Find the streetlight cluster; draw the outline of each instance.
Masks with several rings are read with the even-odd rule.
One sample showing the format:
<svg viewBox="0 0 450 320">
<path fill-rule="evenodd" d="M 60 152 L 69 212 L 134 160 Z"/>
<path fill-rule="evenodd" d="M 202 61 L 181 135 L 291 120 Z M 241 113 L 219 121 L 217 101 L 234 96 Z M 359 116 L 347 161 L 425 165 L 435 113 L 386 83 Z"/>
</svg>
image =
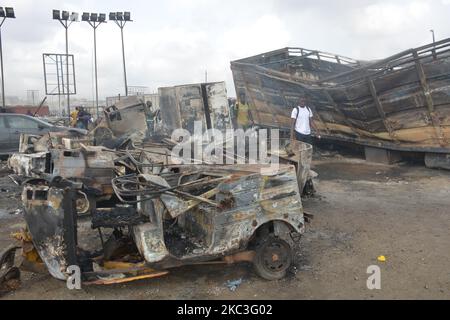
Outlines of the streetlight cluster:
<svg viewBox="0 0 450 320">
<path fill-rule="evenodd" d="M 15 15 L 14 9 L 11 7 L 0 7 L 0 17 L 5 18 L 16 18 Z"/>
<path fill-rule="evenodd" d="M 101 14 L 96 13 L 92 13 L 84 12 L 82 15 L 82 21 L 91 22 L 99 22 L 101 23 L 106 22 L 106 14 L 100 13 Z"/>
<path fill-rule="evenodd" d="M 131 16 L 130 12 L 110 12 L 109 16 L 109 20 L 114 21 L 131 21 Z"/>
<path fill-rule="evenodd" d="M 70 13 L 69 11 L 53 10 L 53 19 L 57 20 L 72 21 L 78 21 L 79 17 L 79 14 L 75 12 Z M 82 15 L 82 21 L 101 22 L 106 22 L 106 14 L 102 13 L 92 13 L 84 12 Z M 109 12 L 109 21 L 131 21 L 131 12 Z M 10 11 L 14 18 L 14 12 L 12 8 L 5 8 L 7 16 Z M 0 17 L 3 17 L 5 14 L 2 7 L 0 7 Z"/>
<path fill-rule="evenodd" d="M 52 16 L 54 20 L 58 20 L 65 29 L 66 35 L 66 67 L 67 103 L 67 111 L 70 116 L 70 87 L 69 78 L 68 29 L 73 22 L 79 22 L 79 15 L 77 12 L 73 12 L 61 10 L 52 10 Z M 84 12 L 81 16 L 81 20 L 89 23 L 94 28 L 94 42 L 95 64 L 96 101 L 97 113 L 98 116 L 98 92 L 97 69 L 96 38 L 96 30 L 99 25 L 107 22 L 106 19 L 107 15 L 104 13 L 94 13 Z M 128 89 L 126 71 L 125 57 L 124 42 L 123 29 L 126 23 L 132 21 L 130 12 L 109 12 L 109 20 L 114 22 L 121 28 L 122 49 L 124 78 L 125 88 L 125 95 L 128 96 Z M 1 35 L 1 27 L 7 18 L 16 18 L 14 8 L 10 7 L 0 7 L 0 59 L 1 71 L 2 93 L 2 106 L 5 107 L 4 73 L 3 70 L 3 59 Z"/>
<path fill-rule="evenodd" d="M 88 22 L 93 29 L 94 33 L 94 54 L 96 99 L 96 104 L 97 116 L 99 116 L 98 93 L 97 59 L 96 38 L 96 30 L 101 23 L 106 23 L 106 14 L 102 13 L 97 13 L 83 12 L 81 16 L 81 21 Z M 131 12 L 110 12 L 109 16 L 109 20 L 115 22 L 121 29 L 123 65 L 125 89 L 125 95 L 128 95 L 128 89 L 126 73 L 125 55 L 124 44 L 123 29 L 126 23 L 131 21 Z M 68 57 L 68 29 L 71 23 L 79 21 L 79 14 L 75 12 L 70 13 L 69 11 L 53 10 L 53 19 L 60 21 L 66 30 L 66 56 Z M 68 58 L 67 61 L 66 67 L 67 83 L 67 110 L 70 116 L 70 103 L 69 80 L 69 73 Z"/>
<path fill-rule="evenodd" d="M 57 20 L 70 21 L 75 22 L 73 21 L 78 21 L 78 17 L 79 17 L 78 13 L 73 12 L 70 14 L 71 13 L 67 11 L 53 10 L 53 19 Z"/>
<path fill-rule="evenodd" d="M 128 88 L 127 77 L 126 68 L 125 57 L 124 42 L 123 29 L 125 26 L 127 22 L 132 22 L 130 12 L 110 12 L 109 16 L 109 20 L 115 22 L 120 29 L 121 31 L 122 48 L 123 66 L 124 79 L 125 89 L 125 96 L 128 96 Z"/>
<path fill-rule="evenodd" d="M 94 54 L 95 76 L 95 83 L 96 101 L 96 105 L 97 117 L 99 117 L 98 91 L 98 82 L 97 59 L 96 36 L 96 30 L 99 25 L 103 23 L 106 23 L 106 14 L 102 13 L 94 13 L 84 12 L 82 15 L 82 21 L 88 22 L 91 27 L 93 28 L 94 32 Z"/>
<path fill-rule="evenodd" d="M 16 18 L 15 15 L 14 9 L 11 7 L 0 7 L 0 16 L 1 20 L 0 25 L 0 62 L 1 72 L 2 92 L 2 107 L 4 108 L 6 107 L 5 102 L 4 78 L 3 57 L 2 43 L 1 36 L 1 27 L 7 18 Z"/>
</svg>

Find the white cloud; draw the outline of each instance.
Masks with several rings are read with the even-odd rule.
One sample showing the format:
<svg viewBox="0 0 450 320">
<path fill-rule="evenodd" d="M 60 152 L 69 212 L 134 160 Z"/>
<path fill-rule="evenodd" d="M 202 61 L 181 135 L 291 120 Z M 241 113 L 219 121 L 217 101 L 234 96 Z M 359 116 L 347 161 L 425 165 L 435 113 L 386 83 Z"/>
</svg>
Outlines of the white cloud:
<svg viewBox="0 0 450 320">
<path fill-rule="evenodd" d="M 267 14 L 260 17 L 253 22 L 246 21 L 246 22 L 235 26 L 231 29 L 226 31 L 222 38 L 222 43 L 227 50 L 227 52 L 237 58 L 256 54 L 276 48 L 284 47 L 288 45 L 290 40 L 290 34 L 283 22 L 279 17 L 271 14 Z"/>
<path fill-rule="evenodd" d="M 386 35 L 397 34 L 411 29 L 411 28 L 424 20 L 429 18 L 430 8 L 429 2 L 425 1 L 414 1 L 407 4 L 402 4 L 393 2 L 378 3 L 366 6 L 356 17 L 356 31 L 362 34 L 368 35 L 369 34 Z"/>
</svg>

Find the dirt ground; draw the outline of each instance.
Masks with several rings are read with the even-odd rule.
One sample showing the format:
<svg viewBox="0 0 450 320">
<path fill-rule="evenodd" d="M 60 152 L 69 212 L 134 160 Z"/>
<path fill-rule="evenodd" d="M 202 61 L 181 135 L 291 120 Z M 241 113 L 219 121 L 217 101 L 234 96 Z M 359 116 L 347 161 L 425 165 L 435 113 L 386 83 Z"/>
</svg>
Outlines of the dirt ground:
<svg viewBox="0 0 450 320">
<path fill-rule="evenodd" d="M 84 287 L 81 291 L 69 291 L 64 283 L 54 279 L 50 276 L 22 273 L 22 286 L 16 291 L 7 294 L 0 299 L 251 299 L 450 299 L 450 172 L 428 169 L 420 164 L 401 164 L 390 166 L 371 164 L 361 159 L 332 154 L 315 159 L 313 167 L 320 175 L 316 183 L 318 196 L 304 202 L 305 211 L 316 216 L 309 226 L 296 253 L 296 261 L 287 278 L 274 282 L 263 281 L 254 274 L 251 265 L 243 264 L 228 266 L 202 266 L 179 268 L 162 278 L 120 285 Z M 4 169 L 0 181 L 0 250 L 11 244 L 10 233 L 20 228 L 23 224 L 21 216 L 13 213 L 19 206 L 18 187 L 12 186 Z M 383 289 L 371 291 L 366 286 L 368 275 L 366 271 L 369 265 L 380 265 Z M 227 281 L 243 280 L 233 292 L 227 285 Z M 384 264 L 376 261 L 379 255 L 385 255 L 388 260 Z"/>
</svg>

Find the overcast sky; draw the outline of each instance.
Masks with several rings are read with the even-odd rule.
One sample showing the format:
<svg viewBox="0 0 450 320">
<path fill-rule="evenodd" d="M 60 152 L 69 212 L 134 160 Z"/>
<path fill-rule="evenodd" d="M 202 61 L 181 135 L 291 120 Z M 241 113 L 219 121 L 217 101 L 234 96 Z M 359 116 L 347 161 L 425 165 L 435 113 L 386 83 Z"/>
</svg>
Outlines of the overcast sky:
<svg viewBox="0 0 450 320">
<path fill-rule="evenodd" d="M 435 30 L 437 39 L 450 38 L 450 0 L 225 0 L 167 0 L 161 1 L 145 0 L 38 0 L 8 0 L 1 5 L 15 7 L 17 19 L 6 21 L 2 29 L 5 69 L 6 95 L 26 98 L 28 89 L 37 89 L 43 97 L 44 87 L 42 52 L 65 53 L 64 28 L 56 21 L 52 20 L 52 8 L 80 12 L 86 11 L 108 13 L 112 11 L 131 11 L 133 22 L 125 27 L 125 44 L 129 85 L 149 87 L 149 91 L 156 91 L 158 87 L 203 81 L 207 69 L 209 81 L 227 81 L 229 95 L 234 95 L 234 88 L 229 63 L 233 60 L 288 46 L 300 47 L 331 52 L 359 59 L 383 58 L 404 50 L 431 42 L 430 28 Z M 99 90 L 100 98 L 123 93 L 123 81 L 120 30 L 114 23 L 108 23 L 99 27 L 97 35 L 98 55 Z M 69 30 L 69 51 L 75 55 L 78 94 L 77 98 L 93 99 L 93 30 L 86 22 L 72 24 Z"/>
</svg>

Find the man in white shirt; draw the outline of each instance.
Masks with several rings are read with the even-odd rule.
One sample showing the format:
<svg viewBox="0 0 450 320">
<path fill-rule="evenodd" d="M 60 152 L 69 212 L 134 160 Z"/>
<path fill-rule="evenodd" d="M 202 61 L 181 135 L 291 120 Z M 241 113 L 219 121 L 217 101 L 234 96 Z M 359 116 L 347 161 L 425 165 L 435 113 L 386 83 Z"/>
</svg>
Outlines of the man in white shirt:
<svg viewBox="0 0 450 320">
<path fill-rule="evenodd" d="M 311 126 L 317 133 L 317 129 L 314 123 L 311 119 L 313 118 L 313 114 L 310 108 L 306 105 L 306 101 L 304 98 L 300 98 L 299 102 L 299 106 L 293 109 L 291 116 L 292 121 L 291 130 L 291 140 L 295 139 L 307 143 L 312 144 L 311 131 Z"/>
</svg>

